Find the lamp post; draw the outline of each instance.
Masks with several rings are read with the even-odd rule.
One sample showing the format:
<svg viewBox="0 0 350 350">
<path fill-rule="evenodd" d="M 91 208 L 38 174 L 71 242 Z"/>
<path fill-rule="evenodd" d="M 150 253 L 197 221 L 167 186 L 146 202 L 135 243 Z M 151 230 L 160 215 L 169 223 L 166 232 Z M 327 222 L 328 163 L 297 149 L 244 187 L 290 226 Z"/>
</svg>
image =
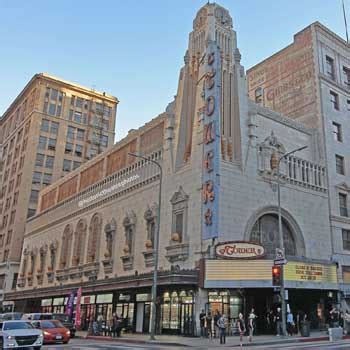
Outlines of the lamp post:
<svg viewBox="0 0 350 350">
<path fill-rule="evenodd" d="M 286 153 L 280 157 L 277 163 L 277 180 L 278 202 L 278 226 L 279 244 L 280 248 L 283 252 L 284 256 L 284 242 L 282 228 L 282 223 L 281 202 L 280 179 L 280 164 L 281 160 L 286 158 L 290 155 L 305 149 L 309 146 L 303 146 L 287 153 Z M 280 295 L 281 299 L 282 319 L 282 328 L 283 336 L 287 335 L 286 334 L 286 302 L 285 298 L 284 275 L 284 265 L 281 265 L 281 277 Z"/>
<path fill-rule="evenodd" d="M 160 219 L 161 198 L 162 186 L 162 173 L 163 175 L 162 167 L 157 161 L 150 159 L 138 154 L 130 153 L 129 151 L 128 155 L 135 157 L 140 158 L 148 162 L 154 163 L 159 169 L 160 173 L 159 184 L 159 192 L 157 216 L 158 216 L 158 223 L 154 240 L 154 263 L 153 278 L 152 289 L 151 312 L 151 321 L 150 319 L 151 326 L 150 339 L 155 340 L 156 316 L 156 303 L 157 293 L 158 271 L 158 267 L 159 245 Z"/>
</svg>

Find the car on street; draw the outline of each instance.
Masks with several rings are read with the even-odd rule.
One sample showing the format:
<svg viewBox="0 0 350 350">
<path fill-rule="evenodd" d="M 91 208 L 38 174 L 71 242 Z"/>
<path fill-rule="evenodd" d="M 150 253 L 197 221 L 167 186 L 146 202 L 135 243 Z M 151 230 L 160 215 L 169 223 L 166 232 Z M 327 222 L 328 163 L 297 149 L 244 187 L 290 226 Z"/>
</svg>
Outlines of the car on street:
<svg viewBox="0 0 350 350">
<path fill-rule="evenodd" d="M 43 334 L 44 340 L 43 339 L 44 344 L 68 343 L 70 339 L 70 333 L 69 329 L 65 328 L 60 321 L 56 320 L 41 320 L 37 321 L 32 321 L 32 325 L 36 328 L 42 330 Z"/>
<path fill-rule="evenodd" d="M 20 320 L 6 320 L 4 321 L 0 321 L 0 349 L 9 349 L 26 348 L 31 347 L 35 350 L 40 350 L 43 344 L 43 332 L 40 330 L 34 328 L 31 323 L 26 321 Z"/>
<path fill-rule="evenodd" d="M 65 327 L 70 330 L 70 337 L 72 338 L 74 337 L 76 332 L 76 328 L 74 323 L 69 315 L 62 313 L 53 313 L 52 315 L 53 319 L 59 320 L 63 325 Z"/>
<path fill-rule="evenodd" d="M 11 312 L 9 313 L 5 313 L 1 315 L 1 319 L 4 320 L 21 320 L 22 314 L 23 313 L 17 312 Z"/>
<path fill-rule="evenodd" d="M 38 320 L 49 320 L 53 319 L 52 314 L 50 313 L 27 313 L 22 315 L 22 319 L 25 320 L 31 321 Z"/>
</svg>

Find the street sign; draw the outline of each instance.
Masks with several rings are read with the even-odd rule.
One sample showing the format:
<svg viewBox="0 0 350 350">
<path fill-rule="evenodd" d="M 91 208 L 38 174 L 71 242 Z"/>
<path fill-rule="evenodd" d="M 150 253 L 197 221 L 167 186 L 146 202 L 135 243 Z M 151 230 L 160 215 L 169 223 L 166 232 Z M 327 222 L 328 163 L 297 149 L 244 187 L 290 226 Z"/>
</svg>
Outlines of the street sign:
<svg viewBox="0 0 350 350">
<path fill-rule="evenodd" d="M 275 259 L 274 261 L 274 265 L 281 266 L 281 265 L 285 265 L 287 264 L 287 260 L 284 258 L 282 259 Z"/>
</svg>

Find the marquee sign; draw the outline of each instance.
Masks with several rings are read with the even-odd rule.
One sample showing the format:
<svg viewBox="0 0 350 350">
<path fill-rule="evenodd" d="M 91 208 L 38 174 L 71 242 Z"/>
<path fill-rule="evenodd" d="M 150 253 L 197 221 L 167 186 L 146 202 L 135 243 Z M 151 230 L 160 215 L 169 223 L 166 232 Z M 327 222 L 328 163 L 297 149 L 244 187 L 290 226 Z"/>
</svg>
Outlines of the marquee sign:
<svg viewBox="0 0 350 350">
<path fill-rule="evenodd" d="M 215 249 L 217 257 L 231 259 L 257 259 L 263 257 L 265 254 L 265 250 L 263 246 L 259 244 L 250 242 L 240 241 L 235 241 L 231 242 L 226 242 L 217 244 Z"/>
</svg>

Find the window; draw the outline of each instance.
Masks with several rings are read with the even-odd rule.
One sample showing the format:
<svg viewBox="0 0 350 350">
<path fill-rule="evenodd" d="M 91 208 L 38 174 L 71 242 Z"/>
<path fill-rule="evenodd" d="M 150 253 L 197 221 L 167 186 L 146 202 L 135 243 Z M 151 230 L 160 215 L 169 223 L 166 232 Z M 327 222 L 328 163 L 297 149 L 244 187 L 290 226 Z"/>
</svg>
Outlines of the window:
<svg viewBox="0 0 350 350">
<path fill-rule="evenodd" d="M 81 166 L 81 162 L 73 161 L 73 170 L 74 170 Z"/>
<path fill-rule="evenodd" d="M 48 114 L 53 115 L 51 116 L 55 116 L 56 110 L 56 104 L 52 103 L 50 103 L 49 106 L 49 110 Z"/>
<path fill-rule="evenodd" d="M 348 88 L 350 89 L 350 68 L 348 68 L 344 66 L 343 67 L 344 83 L 347 87 Z"/>
<path fill-rule="evenodd" d="M 326 57 L 326 73 L 328 77 L 334 80 L 335 76 L 334 73 L 334 61 L 331 57 L 327 56 Z"/>
<path fill-rule="evenodd" d="M 108 118 L 110 117 L 111 113 L 111 107 L 105 105 L 104 108 L 104 116 Z"/>
<path fill-rule="evenodd" d="M 65 153 L 68 154 L 72 154 L 73 150 L 73 145 L 72 143 L 68 143 L 67 141 L 65 148 Z"/>
<path fill-rule="evenodd" d="M 108 136 L 104 135 L 102 135 L 101 139 L 101 143 L 103 147 L 107 147 L 108 145 Z"/>
<path fill-rule="evenodd" d="M 96 114 L 100 114 L 99 115 L 103 114 L 103 104 L 101 103 L 97 103 L 96 101 Z"/>
<path fill-rule="evenodd" d="M 21 182 L 21 174 L 18 174 L 16 180 L 16 188 L 20 186 Z"/>
<path fill-rule="evenodd" d="M 345 250 L 350 250 L 350 230 L 346 229 L 342 229 L 343 248 Z"/>
<path fill-rule="evenodd" d="M 41 177 L 42 173 L 40 172 L 35 172 L 33 173 L 32 184 L 40 184 L 41 182 Z"/>
<path fill-rule="evenodd" d="M 47 138 L 43 136 L 40 136 L 39 139 L 38 145 L 38 149 L 42 149 L 42 150 L 46 149 Z"/>
<path fill-rule="evenodd" d="M 347 109 L 349 113 L 350 111 L 350 100 L 347 100 Z"/>
<path fill-rule="evenodd" d="M 63 171 L 71 171 L 72 161 L 70 160 L 64 159 L 63 164 Z"/>
<path fill-rule="evenodd" d="M 50 130 L 51 135 L 52 134 L 58 134 L 59 123 L 57 122 L 53 122 L 52 120 Z"/>
<path fill-rule="evenodd" d="M 46 132 L 50 131 L 49 130 L 49 120 L 45 119 L 42 119 L 41 124 L 41 131 Z"/>
<path fill-rule="evenodd" d="M 30 202 L 35 202 L 35 204 L 38 200 L 39 196 L 39 190 L 33 190 L 32 188 L 30 196 Z"/>
<path fill-rule="evenodd" d="M 19 273 L 14 273 L 14 275 L 12 283 L 12 290 L 15 290 L 17 286 L 18 274 Z"/>
<path fill-rule="evenodd" d="M 43 179 L 43 185 L 49 185 L 51 184 L 52 176 L 51 174 L 45 173 L 44 172 Z"/>
<path fill-rule="evenodd" d="M 82 121 L 82 113 L 77 111 L 75 111 L 74 116 L 74 121 L 78 123 L 81 123 Z"/>
<path fill-rule="evenodd" d="M 75 137 L 75 128 L 70 126 L 68 126 L 67 133 L 67 139 L 74 139 Z"/>
<path fill-rule="evenodd" d="M 50 138 L 48 141 L 48 150 L 55 150 L 56 148 L 56 139 L 54 139 Z"/>
<path fill-rule="evenodd" d="M 255 102 L 257 103 L 261 103 L 263 100 L 263 91 L 262 87 L 260 87 L 256 89 L 255 92 Z"/>
<path fill-rule="evenodd" d="M 6 243 L 6 245 L 9 245 L 11 243 L 12 235 L 13 231 L 11 230 L 9 230 L 7 234 Z"/>
<path fill-rule="evenodd" d="M 336 163 L 336 172 L 341 175 L 344 175 L 345 173 L 344 161 L 344 157 L 339 155 L 335 155 Z"/>
<path fill-rule="evenodd" d="M 83 150 L 83 146 L 78 144 L 76 144 L 75 149 L 75 154 L 76 156 L 81 157 L 82 155 Z"/>
<path fill-rule="evenodd" d="M 339 110 L 339 98 L 338 94 L 332 91 L 330 91 L 331 101 L 332 104 L 334 109 L 337 110 Z"/>
<path fill-rule="evenodd" d="M 43 154 L 37 153 L 36 157 L 35 166 L 43 166 L 44 162 L 45 155 Z"/>
<path fill-rule="evenodd" d="M 83 99 L 78 97 L 76 99 L 76 107 L 81 108 L 82 108 L 83 104 Z"/>
<path fill-rule="evenodd" d="M 36 209 L 28 209 L 27 212 L 27 219 L 35 215 L 36 211 Z"/>
<path fill-rule="evenodd" d="M 16 206 L 18 202 L 18 200 L 19 192 L 15 192 L 14 194 L 13 201 L 13 206 Z"/>
<path fill-rule="evenodd" d="M 47 156 L 46 159 L 45 167 L 48 168 L 52 169 L 54 164 L 54 157 L 52 156 Z"/>
<path fill-rule="evenodd" d="M 109 128 L 109 121 L 104 119 L 103 121 L 102 119 L 102 123 L 103 125 L 102 126 L 104 130 L 108 130 Z"/>
<path fill-rule="evenodd" d="M 339 201 L 340 215 L 346 217 L 348 217 L 347 202 L 347 195 L 342 193 L 339 193 Z"/>
<path fill-rule="evenodd" d="M 81 129 L 77 129 L 77 140 L 83 141 L 84 139 L 85 130 Z"/>
<path fill-rule="evenodd" d="M 10 221 L 9 224 L 12 225 L 14 223 L 16 211 L 14 209 L 11 213 L 10 217 Z"/>
<path fill-rule="evenodd" d="M 333 133 L 335 141 L 342 142 L 342 132 L 341 125 L 335 122 L 333 122 L 332 125 L 333 129 Z"/>
<path fill-rule="evenodd" d="M 24 164 L 25 156 L 23 155 L 20 159 L 19 165 L 19 169 L 22 169 Z"/>
<path fill-rule="evenodd" d="M 7 248 L 4 252 L 3 262 L 9 261 L 8 260 L 9 255 L 9 251 Z"/>
<path fill-rule="evenodd" d="M 9 187 L 8 191 L 11 192 L 12 192 L 12 191 L 14 187 L 14 179 L 12 179 L 9 183 Z"/>
</svg>

